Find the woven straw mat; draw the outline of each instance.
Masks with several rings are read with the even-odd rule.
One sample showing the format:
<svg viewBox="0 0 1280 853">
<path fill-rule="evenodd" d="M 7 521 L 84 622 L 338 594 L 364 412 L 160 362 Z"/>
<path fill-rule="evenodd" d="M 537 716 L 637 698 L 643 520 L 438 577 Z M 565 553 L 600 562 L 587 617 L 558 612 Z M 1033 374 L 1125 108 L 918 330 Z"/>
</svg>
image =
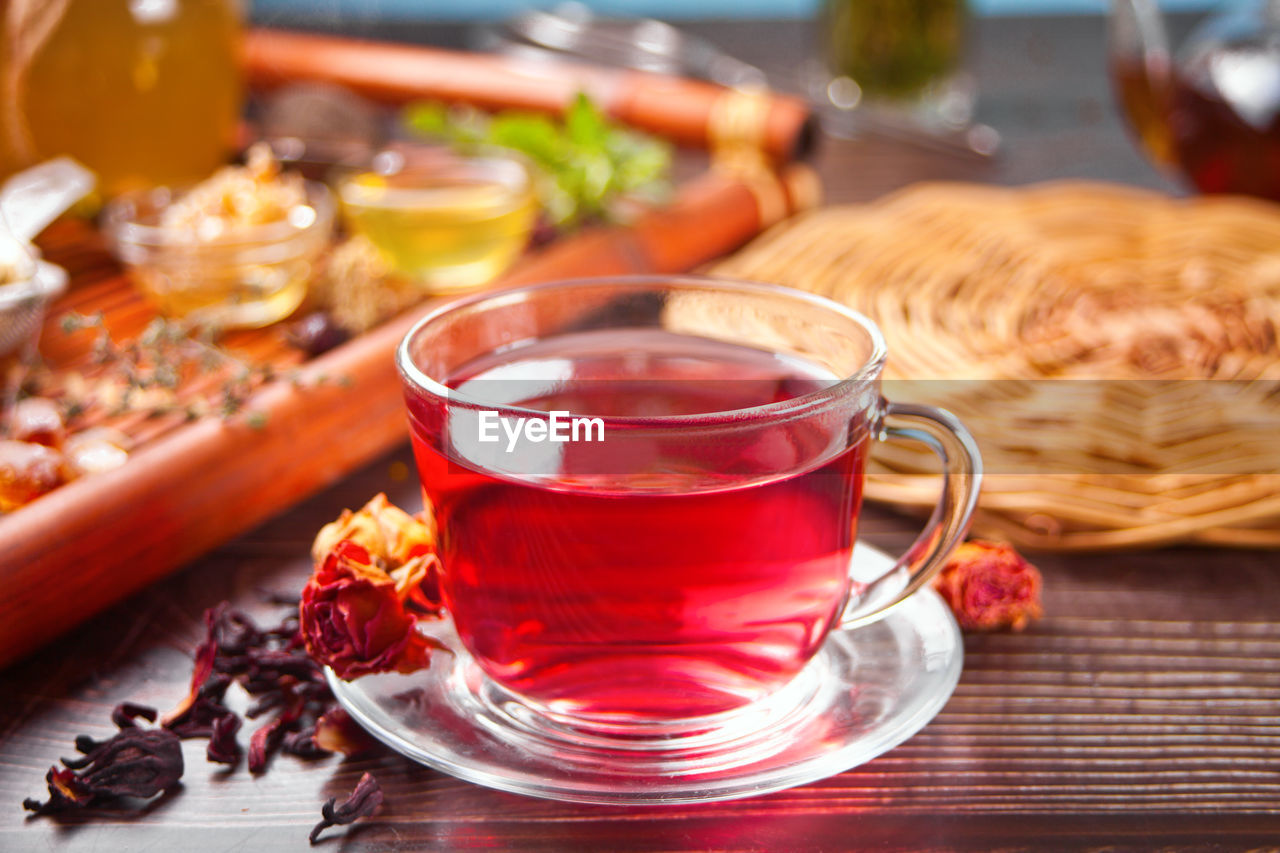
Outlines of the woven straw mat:
<svg viewBox="0 0 1280 853">
<path fill-rule="evenodd" d="M 1280 316 L 1280 206 L 1238 198 L 1177 199 L 1120 186 L 1071 182 L 1014 189 L 962 184 L 921 184 L 871 204 L 824 208 L 794 217 L 711 269 L 713 274 L 781 283 L 827 296 L 871 316 L 889 341 L 885 395 L 949 408 L 976 434 L 988 473 L 974 529 L 1033 549 L 1080 550 L 1185 542 L 1280 548 L 1280 399 L 1280 359 L 1276 331 Z M 892 444 L 874 452 L 866 496 L 907 507 L 931 508 L 938 490 L 931 454 Z"/>
</svg>

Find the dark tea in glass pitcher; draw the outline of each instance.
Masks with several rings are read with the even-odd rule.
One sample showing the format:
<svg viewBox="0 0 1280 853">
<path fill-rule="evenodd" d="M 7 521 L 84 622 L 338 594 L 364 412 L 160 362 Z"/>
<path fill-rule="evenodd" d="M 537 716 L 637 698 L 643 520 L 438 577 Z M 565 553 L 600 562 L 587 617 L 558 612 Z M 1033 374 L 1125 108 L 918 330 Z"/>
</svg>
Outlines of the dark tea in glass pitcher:
<svg viewBox="0 0 1280 853">
<path fill-rule="evenodd" d="M 1176 54 L 1170 47 L 1157 0 L 1112 0 L 1110 64 L 1116 96 L 1139 142 L 1155 164 L 1179 174 L 1202 193 L 1242 193 L 1280 201 L 1280 1 L 1266 0 L 1237 4 L 1226 14 L 1214 17 L 1196 29 Z"/>
</svg>

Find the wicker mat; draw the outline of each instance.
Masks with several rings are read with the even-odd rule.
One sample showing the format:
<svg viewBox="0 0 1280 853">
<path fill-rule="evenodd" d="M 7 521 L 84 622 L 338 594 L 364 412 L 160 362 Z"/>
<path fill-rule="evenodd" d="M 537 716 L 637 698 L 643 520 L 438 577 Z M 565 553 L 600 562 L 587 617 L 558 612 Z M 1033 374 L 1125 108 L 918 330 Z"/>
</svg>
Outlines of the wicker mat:
<svg viewBox="0 0 1280 853">
<path fill-rule="evenodd" d="M 1179 542 L 1280 548 L 1280 206 L 1238 198 L 1179 199 L 1101 183 L 1060 183 L 1016 189 L 960 184 L 919 185 L 870 205 L 825 208 L 790 219 L 710 271 L 714 274 L 776 282 L 812 291 L 852 306 L 877 321 L 889 342 L 885 396 L 945 406 L 960 416 L 979 439 L 988 473 L 975 530 L 1041 549 L 1100 549 Z M 867 487 L 868 497 L 909 507 L 931 507 L 938 488 L 928 458 L 903 446 L 878 449 Z"/>
</svg>

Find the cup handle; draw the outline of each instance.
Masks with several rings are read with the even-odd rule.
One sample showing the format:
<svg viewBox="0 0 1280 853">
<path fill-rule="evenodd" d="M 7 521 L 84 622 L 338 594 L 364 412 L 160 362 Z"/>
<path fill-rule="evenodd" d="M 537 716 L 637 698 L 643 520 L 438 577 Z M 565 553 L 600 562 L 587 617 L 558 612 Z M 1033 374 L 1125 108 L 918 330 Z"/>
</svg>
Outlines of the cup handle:
<svg viewBox="0 0 1280 853">
<path fill-rule="evenodd" d="M 886 402 L 876 439 L 901 438 L 922 443 L 938 454 L 942 464 L 942 486 L 940 499 L 924 529 L 903 556 L 884 575 L 869 581 L 854 580 L 849 600 L 841 616 L 840 628 L 849 628 L 875 621 L 889 609 L 917 591 L 937 573 L 952 550 L 965 537 L 979 494 L 982 477 L 982 461 L 975 441 L 966 428 L 949 412 L 929 406 Z M 903 425 L 888 424 L 888 420 L 901 420 Z"/>
</svg>

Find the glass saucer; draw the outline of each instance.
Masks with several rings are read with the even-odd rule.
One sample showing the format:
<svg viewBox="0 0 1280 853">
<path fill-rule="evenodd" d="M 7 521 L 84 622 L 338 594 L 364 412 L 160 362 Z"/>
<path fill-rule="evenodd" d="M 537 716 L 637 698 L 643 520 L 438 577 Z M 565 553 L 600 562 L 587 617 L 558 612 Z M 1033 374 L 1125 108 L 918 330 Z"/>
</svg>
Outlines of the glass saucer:
<svg viewBox="0 0 1280 853">
<path fill-rule="evenodd" d="M 430 669 L 409 675 L 383 674 L 346 682 L 328 672 L 329 683 L 342 706 L 374 736 L 407 757 L 464 780 L 506 791 L 564 801 L 606 804 L 671 804 L 740 798 L 771 792 L 824 778 L 866 762 L 909 738 L 933 718 L 953 693 L 962 667 L 960 630 L 938 594 L 925 587 L 873 624 L 832 633 L 811 664 L 779 695 L 735 714 L 731 734 L 723 734 L 713 726 L 690 726 L 670 738 L 639 740 L 599 736 L 534 712 L 489 680 L 465 652 L 435 655 Z M 860 543 L 854 553 L 854 574 L 880 575 L 892 564 L 888 555 Z M 438 635 L 450 648 L 460 649 L 455 636 Z"/>
</svg>

